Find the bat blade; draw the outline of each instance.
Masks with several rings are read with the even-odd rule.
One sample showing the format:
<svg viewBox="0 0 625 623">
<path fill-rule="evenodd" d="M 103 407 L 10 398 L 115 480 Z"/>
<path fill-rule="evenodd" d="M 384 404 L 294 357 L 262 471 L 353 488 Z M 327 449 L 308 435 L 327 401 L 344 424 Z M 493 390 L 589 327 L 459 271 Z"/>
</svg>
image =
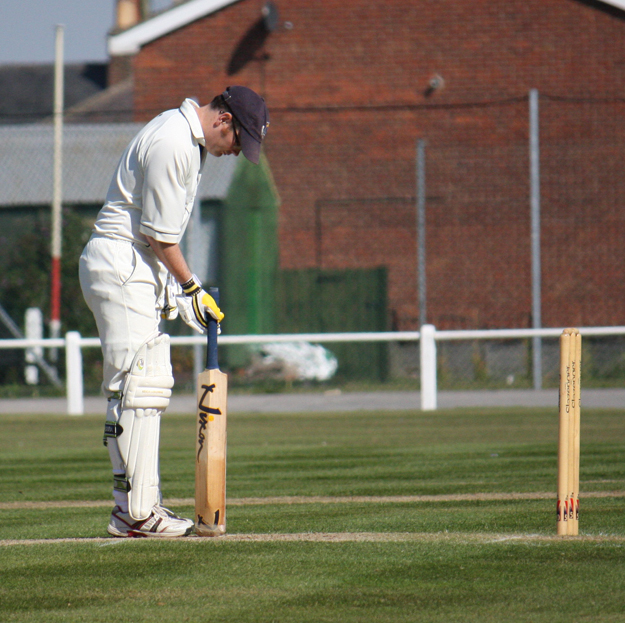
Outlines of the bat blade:
<svg viewBox="0 0 625 623">
<path fill-rule="evenodd" d="M 198 375 L 197 384 L 196 468 L 195 473 L 195 526 L 197 535 L 210 537 L 224 535 L 226 531 L 226 492 L 227 402 L 227 375 L 218 369 L 207 369 Z"/>
</svg>

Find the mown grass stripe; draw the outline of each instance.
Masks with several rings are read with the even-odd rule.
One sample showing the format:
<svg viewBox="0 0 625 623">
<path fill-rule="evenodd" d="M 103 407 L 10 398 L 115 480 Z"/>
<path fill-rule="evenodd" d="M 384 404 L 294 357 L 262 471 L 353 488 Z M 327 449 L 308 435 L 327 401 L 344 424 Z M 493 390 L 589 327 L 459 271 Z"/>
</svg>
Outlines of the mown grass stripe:
<svg viewBox="0 0 625 623">
<path fill-rule="evenodd" d="M 383 504 L 392 503 L 412 503 L 470 501 L 540 500 L 556 498 L 555 492 L 514 492 L 510 493 L 494 492 L 456 494 L 422 495 L 371 496 L 290 496 L 234 498 L 226 500 L 228 506 L 284 505 L 305 504 L 338 504 L 361 503 Z M 108 507 L 113 505 L 112 500 L 95 500 L 91 501 L 67 500 L 65 501 L 17 501 L 0 503 L 0 510 L 72 508 L 85 508 Z M 618 498 L 625 497 L 625 491 L 595 491 L 593 492 L 582 492 L 581 498 Z M 185 506 L 194 505 L 194 498 L 170 498 L 165 501 L 165 505 L 178 506 Z"/>
<path fill-rule="evenodd" d="M 186 537 L 162 537 L 149 539 L 150 542 L 170 541 L 200 543 L 253 542 L 323 542 L 327 543 L 362 542 L 429 542 L 450 541 L 462 543 L 559 542 L 567 541 L 574 542 L 598 543 L 602 542 L 619 543 L 625 542 L 625 535 L 580 535 L 576 537 L 565 537 L 554 535 L 520 534 L 466 533 L 439 532 L 435 533 L 374 533 L 370 532 L 318 533 L 307 532 L 301 533 L 229 534 L 214 538 L 204 538 L 193 535 Z M 119 539 L 112 537 L 90 537 L 88 538 L 17 539 L 0 540 L 0 547 L 24 545 L 43 545 L 69 543 L 78 544 L 110 545 L 141 541 L 146 542 L 145 538 L 135 538 Z"/>
</svg>

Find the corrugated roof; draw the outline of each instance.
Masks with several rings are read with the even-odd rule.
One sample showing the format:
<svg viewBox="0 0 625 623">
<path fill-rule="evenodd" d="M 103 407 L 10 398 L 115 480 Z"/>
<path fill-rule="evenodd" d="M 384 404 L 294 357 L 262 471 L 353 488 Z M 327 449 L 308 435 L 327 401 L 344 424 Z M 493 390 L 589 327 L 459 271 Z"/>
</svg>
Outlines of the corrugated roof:
<svg viewBox="0 0 625 623">
<path fill-rule="evenodd" d="M 65 125 L 63 135 L 63 205 L 103 203 L 112 176 L 122 154 L 128 143 L 144 124 L 138 123 L 119 124 L 95 124 Z M 49 124 L 20 125 L 0 126 L 0 207 L 8 207 L 51 204 L 53 184 L 53 126 Z M 237 162 L 234 156 L 215 157 L 207 155 L 198 192 L 199 199 L 225 199 Z"/>
<path fill-rule="evenodd" d="M 53 113 L 54 64 L 9 64 L 0 66 L 0 124 L 20 124 L 41 121 Z M 107 63 L 86 63 L 84 64 L 65 64 L 64 69 L 64 103 L 66 108 L 70 108 L 80 102 L 104 90 L 106 86 L 107 76 Z"/>
</svg>

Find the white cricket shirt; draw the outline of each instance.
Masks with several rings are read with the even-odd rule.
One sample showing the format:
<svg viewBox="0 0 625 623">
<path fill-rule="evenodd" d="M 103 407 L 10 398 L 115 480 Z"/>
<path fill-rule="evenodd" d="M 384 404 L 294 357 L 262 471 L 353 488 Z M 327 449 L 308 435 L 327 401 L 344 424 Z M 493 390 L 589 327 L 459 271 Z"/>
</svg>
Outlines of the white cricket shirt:
<svg viewBox="0 0 625 623">
<path fill-rule="evenodd" d="M 199 145 L 205 145 L 204 136 L 196 110 L 198 104 L 187 98 L 178 109 L 166 111 L 148 123 L 132 140 L 122 156 L 109 187 L 103 208 L 99 212 L 94 228 L 95 234 L 147 244 L 146 235 L 164 243 L 179 243 L 188 223 L 200 179 L 201 162 Z"/>
</svg>

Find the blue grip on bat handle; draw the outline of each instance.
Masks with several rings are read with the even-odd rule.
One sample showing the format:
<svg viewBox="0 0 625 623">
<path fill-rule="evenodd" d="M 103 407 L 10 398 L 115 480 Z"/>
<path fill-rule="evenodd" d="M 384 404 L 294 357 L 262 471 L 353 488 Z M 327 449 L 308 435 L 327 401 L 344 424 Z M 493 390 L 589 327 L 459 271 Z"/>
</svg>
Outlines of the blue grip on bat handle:
<svg viewBox="0 0 625 623">
<path fill-rule="evenodd" d="M 215 320 L 207 311 L 206 316 L 208 324 L 207 333 L 206 369 L 219 369 L 218 358 L 218 331 L 217 333 L 218 324 L 216 318 Z M 209 287 L 208 292 L 213 298 L 219 307 L 219 289 L 215 287 Z"/>
</svg>

